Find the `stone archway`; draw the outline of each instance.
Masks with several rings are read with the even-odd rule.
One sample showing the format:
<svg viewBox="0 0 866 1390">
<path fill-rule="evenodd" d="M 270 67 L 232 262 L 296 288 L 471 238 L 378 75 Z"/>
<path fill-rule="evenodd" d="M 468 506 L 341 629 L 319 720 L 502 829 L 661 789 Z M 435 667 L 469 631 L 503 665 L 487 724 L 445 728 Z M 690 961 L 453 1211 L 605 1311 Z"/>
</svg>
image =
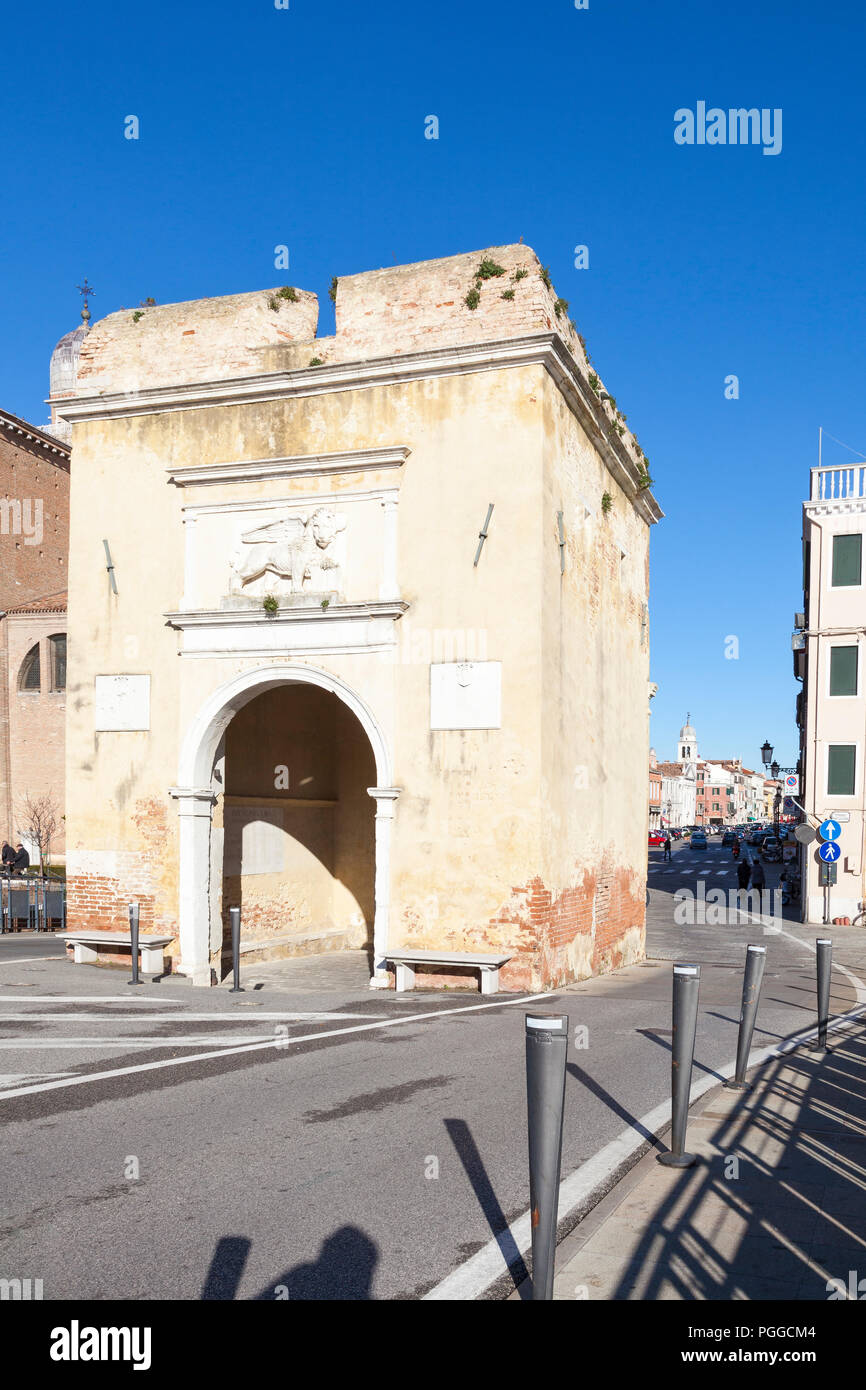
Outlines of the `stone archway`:
<svg viewBox="0 0 866 1390">
<path fill-rule="evenodd" d="M 376 769 L 376 785 L 367 789 L 376 802 L 372 988 L 381 988 L 389 985 L 385 964 L 389 927 L 391 830 L 398 789 L 393 786 L 392 761 L 384 733 L 369 707 L 347 684 L 330 672 L 297 663 L 261 668 L 238 675 L 212 693 L 193 720 L 185 736 L 180 754 L 178 784 L 169 791 L 178 803 L 180 826 L 179 914 L 180 960 L 177 968 L 195 984 L 212 984 L 211 956 L 214 949 L 211 892 L 214 869 L 211 852 L 212 813 L 216 798 L 213 774 L 217 752 L 234 715 L 257 696 L 282 685 L 305 683 L 334 694 L 354 714 L 369 740 Z"/>
</svg>

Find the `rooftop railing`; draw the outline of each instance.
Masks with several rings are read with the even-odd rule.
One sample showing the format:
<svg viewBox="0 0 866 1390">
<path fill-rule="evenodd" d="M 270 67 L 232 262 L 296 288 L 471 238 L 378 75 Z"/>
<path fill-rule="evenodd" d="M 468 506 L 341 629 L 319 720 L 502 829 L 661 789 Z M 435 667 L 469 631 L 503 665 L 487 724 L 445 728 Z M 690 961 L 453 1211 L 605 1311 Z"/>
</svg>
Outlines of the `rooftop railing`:
<svg viewBox="0 0 866 1390">
<path fill-rule="evenodd" d="M 866 465 L 859 465 L 840 467 L 824 467 L 811 469 L 811 500 L 840 500 L 866 497 Z"/>
</svg>

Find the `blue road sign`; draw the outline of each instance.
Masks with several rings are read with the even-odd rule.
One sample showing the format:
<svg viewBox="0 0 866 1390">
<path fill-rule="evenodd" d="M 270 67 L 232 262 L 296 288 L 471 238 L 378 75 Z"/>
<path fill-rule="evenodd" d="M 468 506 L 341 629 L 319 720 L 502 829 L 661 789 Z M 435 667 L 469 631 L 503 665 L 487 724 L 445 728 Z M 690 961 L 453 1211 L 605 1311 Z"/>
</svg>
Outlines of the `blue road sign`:
<svg viewBox="0 0 866 1390">
<path fill-rule="evenodd" d="M 841 827 L 838 821 L 831 819 L 827 819 L 819 826 L 819 834 L 824 841 L 834 841 L 838 839 L 841 833 Z"/>
<path fill-rule="evenodd" d="M 822 861 L 826 863 L 832 863 L 839 859 L 841 854 L 840 846 L 836 843 L 832 842 L 826 842 L 821 845 L 819 849 L 819 856 Z"/>
</svg>

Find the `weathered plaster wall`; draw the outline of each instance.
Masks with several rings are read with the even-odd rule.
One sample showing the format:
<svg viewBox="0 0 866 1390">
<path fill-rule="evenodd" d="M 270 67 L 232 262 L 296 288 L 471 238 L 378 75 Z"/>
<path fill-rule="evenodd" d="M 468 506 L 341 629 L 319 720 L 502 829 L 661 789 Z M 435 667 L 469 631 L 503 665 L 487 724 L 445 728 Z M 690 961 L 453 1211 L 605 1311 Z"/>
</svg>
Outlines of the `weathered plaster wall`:
<svg viewBox="0 0 866 1390">
<path fill-rule="evenodd" d="M 293 661 L 323 667 L 347 684 L 371 710 L 393 752 L 393 781 L 401 790 L 393 828 L 390 943 L 514 951 L 505 987 L 535 988 L 633 958 L 641 949 L 642 895 L 638 865 L 645 848 L 646 654 L 640 650 L 638 612 L 646 591 L 646 524 L 574 420 L 543 364 L 531 364 L 309 394 L 76 423 L 72 513 L 68 740 L 70 925 L 117 925 L 134 890 L 148 922 L 176 930 L 178 907 L 178 821 L 171 797 L 183 735 L 211 694 L 239 673 Z M 282 656 L 181 656 L 182 637 L 165 619 L 180 608 L 184 589 L 184 507 L 259 501 L 291 506 L 292 499 L 376 491 L 398 487 L 398 577 L 408 613 L 396 623 L 393 652 L 337 651 L 321 655 L 293 650 L 289 626 Z M 347 359 L 560 328 L 573 344 L 582 374 L 588 366 L 528 247 L 521 246 L 341 280 L 335 341 Z M 123 333 L 98 356 L 100 324 L 89 335 L 93 373 L 80 390 L 135 390 L 134 382 L 152 384 L 150 353 L 169 381 L 191 380 L 181 371 L 241 371 L 228 315 L 210 317 L 219 369 L 194 364 L 171 340 L 194 306 L 167 306 L 163 332 L 153 310 Z M 347 713 L 337 720 L 338 803 L 317 829 L 319 858 L 330 836 L 330 870 L 370 921 L 372 884 L 361 882 L 373 804 L 358 787 L 366 752 L 345 758 Z M 433 731 L 429 727 L 430 661 L 465 658 L 502 661 L 502 729 Z M 411 450 L 403 467 L 179 487 L 168 480 L 170 469 L 397 445 Z M 100 672 L 151 674 L 151 733 L 93 734 L 93 677 Z M 372 514 L 348 536 L 347 590 L 360 599 L 381 571 L 379 523 Z M 515 283 L 515 300 L 501 300 L 503 277 L 484 282 L 478 311 L 449 300 L 485 254 L 531 272 Z M 226 589 L 228 554 L 223 542 L 198 547 L 195 580 L 199 601 L 213 607 Z M 563 507 L 569 529 L 567 577 L 560 582 L 556 510 Z M 120 593 L 109 591 L 100 537 L 110 538 Z M 599 513 L 584 536 L 576 524 L 584 494 Z M 489 502 L 496 505 L 480 563 L 472 563 Z M 261 340 L 264 322 L 256 296 L 243 297 Z M 284 350 L 272 346 L 259 354 L 276 371 Z M 601 519 L 602 491 L 613 493 L 613 511 Z M 585 763 L 590 786 L 576 784 L 575 770 Z M 232 808 L 219 802 L 214 825 Z"/>
</svg>

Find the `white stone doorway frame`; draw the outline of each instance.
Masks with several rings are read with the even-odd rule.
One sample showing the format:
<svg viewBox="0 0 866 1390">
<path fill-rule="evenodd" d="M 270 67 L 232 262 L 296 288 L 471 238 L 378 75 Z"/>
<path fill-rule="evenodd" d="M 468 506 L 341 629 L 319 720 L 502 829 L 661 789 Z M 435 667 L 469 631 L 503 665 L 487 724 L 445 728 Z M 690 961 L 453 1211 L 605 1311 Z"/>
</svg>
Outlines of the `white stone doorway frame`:
<svg viewBox="0 0 866 1390">
<path fill-rule="evenodd" d="M 214 764 L 219 744 L 233 716 L 255 697 L 282 684 L 311 684 L 336 695 L 357 717 L 369 740 L 375 759 L 377 786 L 366 789 L 376 803 L 375 828 L 374 927 L 372 988 L 388 988 L 386 962 L 389 937 L 391 834 L 396 800 L 401 789 L 394 787 L 391 755 L 383 730 L 367 705 L 346 683 L 332 673 L 299 663 L 260 668 L 240 674 L 213 691 L 191 723 L 183 742 L 179 765 L 178 785 L 169 789 L 179 806 L 179 929 L 181 954 L 177 969 L 197 985 L 211 985 L 210 946 L 211 919 L 210 900 L 210 858 L 212 815 L 216 797 L 212 782 Z"/>
</svg>

